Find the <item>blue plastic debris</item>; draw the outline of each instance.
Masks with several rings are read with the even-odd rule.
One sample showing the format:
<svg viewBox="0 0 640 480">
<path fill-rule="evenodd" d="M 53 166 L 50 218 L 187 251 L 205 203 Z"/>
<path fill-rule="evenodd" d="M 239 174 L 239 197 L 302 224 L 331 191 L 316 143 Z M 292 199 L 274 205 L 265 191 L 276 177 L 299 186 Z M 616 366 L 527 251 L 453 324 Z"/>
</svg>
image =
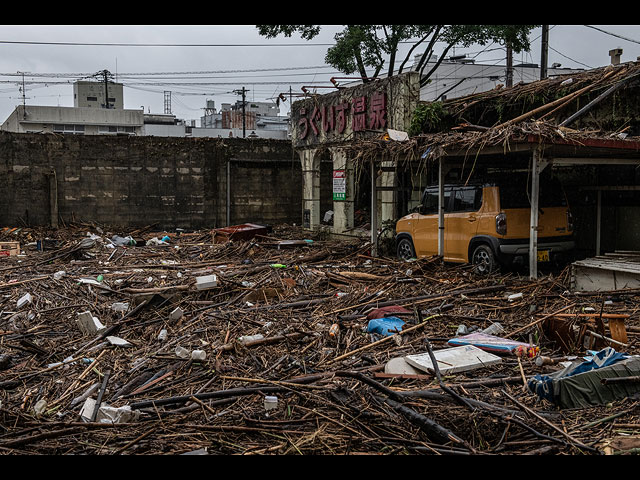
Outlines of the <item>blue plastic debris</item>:
<svg viewBox="0 0 640 480">
<path fill-rule="evenodd" d="M 388 317 L 375 319 L 370 320 L 367 327 L 367 332 L 381 334 L 386 336 L 390 336 L 402 331 L 402 328 L 405 322 L 399 318 L 391 316 L 392 317 Z"/>
<path fill-rule="evenodd" d="M 578 408 L 604 404 L 630 396 L 640 391 L 640 384 L 624 383 L 613 385 L 604 385 L 601 379 L 608 378 L 636 376 L 640 374 L 640 357 L 632 356 L 617 352 L 611 346 L 594 353 L 590 360 L 576 360 L 566 367 L 549 375 L 536 375 L 527 382 L 529 390 L 544 399 L 562 408 Z"/>
</svg>

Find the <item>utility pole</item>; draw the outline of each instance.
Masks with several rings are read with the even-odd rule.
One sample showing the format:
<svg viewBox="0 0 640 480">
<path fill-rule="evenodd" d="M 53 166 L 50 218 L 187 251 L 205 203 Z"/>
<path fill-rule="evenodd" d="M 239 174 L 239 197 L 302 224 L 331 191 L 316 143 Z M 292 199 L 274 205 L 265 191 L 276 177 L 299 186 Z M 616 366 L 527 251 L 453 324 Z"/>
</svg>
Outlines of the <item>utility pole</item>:
<svg viewBox="0 0 640 480">
<path fill-rule="evenodd" d="M 540 80 L 547 78 L 548 55 L 549 39 L 549 25 L 542 25 L 542 37 L 541 60 Z"/>
<path fill-rule="evenodd" d="M 105 96 L 104 108 L 109 109 L 110 107 L 108 93 L 108 77 L 112 75 L 109 71 L 105 69 L 105 70 L 102 71 L 97 73 L 96 76 L 98 75 L 102 75 L 103 76 L 104 86 L 104 98 Z"/>
<path fill-rule="evenodd" d="M 24 73 L 25 72 L 19 72 L 22 76 L 22 92 L 23 108 L 26 107 L 25 87 Z"/>
<path fill-rule="evenodd" d="M 22 109 L 23 115 L 23 119 L 26 119 L 26 101 L 27 97 L 26 96 L 25 83 L 25 79 L 24 77 L 26 72 L 21 72 L 19 71 L 16 73 L 21 74 L 22 78 L 22 86 L 18 88 L 21 90 L 22 97 L 23 111 Z"/>
<path fill-rule="evenodd" d="M 242 96 L 242 114 L 243 134 L 243 138 L 247 137 L 246 136 L 246 112 L 245 108 L 246 104 L 246 93 L 248 90 L 247 91 L 243 85 L 242 90 L 234 90 L 234 93 L 243 95 Z"/>
<path fill-rule="evenodd" d="M 506 62 L 506 87 L 508 88 L 513 86 L 513 52 L 510 43 L 507 43 L 506 48 L 507 57 Z"/>
<path fill-rule="evenodd" d="M 170 114 L 172 113 L 171 102 L 171 91 L 164 91 L 164 113 L 166 114 Z"/>
</svg>

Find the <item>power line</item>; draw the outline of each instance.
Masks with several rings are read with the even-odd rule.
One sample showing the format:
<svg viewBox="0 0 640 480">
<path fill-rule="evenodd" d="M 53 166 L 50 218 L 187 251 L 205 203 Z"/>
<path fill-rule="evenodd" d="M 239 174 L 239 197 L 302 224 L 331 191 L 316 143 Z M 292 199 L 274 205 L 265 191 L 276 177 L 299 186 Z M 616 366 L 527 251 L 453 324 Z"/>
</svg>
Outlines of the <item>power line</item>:
<svg viewBox="0 0 640 480">
<path fill-rule="evenodd" d="M 554 51 L 556 53 L 567 59 L 585 67 L 590 69 L 594 67 L 592 67 L 576 60 L 565 55 L 549 45 L 549 49 Z"/>
<path fill-rule="evenodd" d="M 18 41 L 0 40 L 0 44 L 42 45 L 59 46 L 97 46 L 120 47 L 253 47 L 293 47 L 310 46 L 314 47 L 319 46 L 326 47 L 333 46 L 333 43 L 298 43 L 284 44 L 278 43 L 260 44 L 262 43 L 254 44 L 171 44 L 155 43 L 151 44 L 147 43 L 96 43 L 74 42 L 48 42 L 26 41 Z"/>
<path fill-rule="evenodd" d="M 622 39 L 631 42 L 635 43 L 640 44 L 640 41 L 626 37 L 621 35 L 606 31 L 597 27 L 590 25 L 584 25 L 585 27 L 594 29 L 595 30 L 599 31 L 608 35 Z"/>
</svg>

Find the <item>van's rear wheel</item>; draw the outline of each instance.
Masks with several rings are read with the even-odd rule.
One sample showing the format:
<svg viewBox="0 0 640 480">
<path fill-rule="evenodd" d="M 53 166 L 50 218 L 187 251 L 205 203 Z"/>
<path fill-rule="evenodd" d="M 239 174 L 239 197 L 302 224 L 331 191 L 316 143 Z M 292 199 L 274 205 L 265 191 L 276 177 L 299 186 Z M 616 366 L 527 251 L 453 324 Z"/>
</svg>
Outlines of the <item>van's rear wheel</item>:
<svg viewBox="0 0 640 480">
<path fill-rule="evenodd" d="M 416 257 L 414 247 L 412 241 L 406 238 L 402 238 L 397 245 L 397 257 L 402 260 L 409 260 Z"/>
<path fill-rule="evenodd" d="M 473 250 L 472 259 L 472 264 L 476 273 L 483 275 L 488 274 L 494 271 L 498 268 L 498 263 L 491 247 L 485 244 L 481 244 Z"/>
</svg>

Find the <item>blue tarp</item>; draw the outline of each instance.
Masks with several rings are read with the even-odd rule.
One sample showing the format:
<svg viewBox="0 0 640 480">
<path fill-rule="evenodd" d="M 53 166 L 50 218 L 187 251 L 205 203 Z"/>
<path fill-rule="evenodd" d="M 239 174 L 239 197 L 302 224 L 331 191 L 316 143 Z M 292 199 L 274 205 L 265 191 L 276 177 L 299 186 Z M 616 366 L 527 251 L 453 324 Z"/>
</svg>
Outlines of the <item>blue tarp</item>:
<svg viewBox="0 0 640 480">
<path fill-rule="evenodd" d="M 367 332 L 381 334 L 386 336 L 390 336 L 402 331 L 402 328 L 405 322 L 397 317 L 390 316 L 390 317 L 381 318 L 375 319 L 370 320 L 367 327 Z"/>
<path fill-rule="evenodd" d="M 571 377 L 594 370 L 598 370 L 615 364 L 630 357 L 625 354 L 617 352 L 612 347 L 608 347 L 595 353 L 591 360 L 580 362 L 574 362 L 569 366 L 550 375 L 537 375 L 531 378 L 528 382 L 528 387 L 530 391 L 547 400 L 553 403 L 558 403 L 557 398 L 560 392 L 554 391 L 554 384 L 563 379 Z"/>
</svg>

